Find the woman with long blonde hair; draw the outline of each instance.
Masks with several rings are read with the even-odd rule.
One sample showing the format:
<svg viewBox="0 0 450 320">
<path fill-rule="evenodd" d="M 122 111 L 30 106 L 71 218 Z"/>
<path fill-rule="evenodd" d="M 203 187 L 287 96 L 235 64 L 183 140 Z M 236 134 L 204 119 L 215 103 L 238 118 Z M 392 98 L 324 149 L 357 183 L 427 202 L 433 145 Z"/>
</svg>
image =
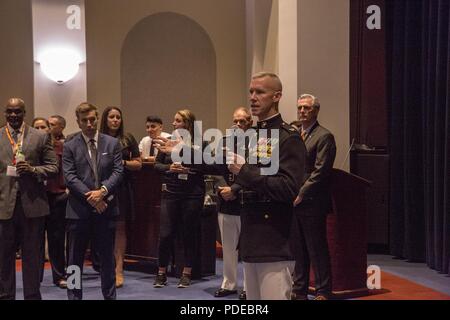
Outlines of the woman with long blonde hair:
<svg viewBox="0 0 450 320">
<path fill-rule="evenodd" d="M 203 173 L 197 169 L 186 164 L 173 162 L 170 154 L 159 151 L 156 161 L 155 168 L 161 173 L 163 186 L 161 202 L 160 235 L 158 251 L 159 253 L 159 265 L 158 274 L 154 283 L 154 287 L 161 288 L 167 284 L 167 277 L 166 273 L 176 235 L 181 237 L 184 248 L 184 264 L 182 274 L 178 284 L 178 288 L 185 288 L 190 285 L 192 276 L 192 267 L 196 252 L 196 241 L 200 227 L 200 218 L 203 207 L 205 188 Z M 182 128 L 190 133 L 190 139 L 183 141 L 189 145 L 193 145 L 195 129 L 195 115 L 189 109 L 184 109 L 176 112 L 173 123 L 174 133 L 176 136 Z M 186 137 L 186 135 L 181 134 L 181 136 Z"/>
</svg>

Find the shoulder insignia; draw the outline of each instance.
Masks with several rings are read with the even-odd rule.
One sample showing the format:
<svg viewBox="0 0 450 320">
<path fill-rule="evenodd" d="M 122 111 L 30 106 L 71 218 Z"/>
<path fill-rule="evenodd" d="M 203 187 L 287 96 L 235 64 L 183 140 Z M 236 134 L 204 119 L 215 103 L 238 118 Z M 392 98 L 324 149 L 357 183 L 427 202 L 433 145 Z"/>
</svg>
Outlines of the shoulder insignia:
<svg viewBox="0 0 450 320">
<path fill-rule="evenodd" d="M 298 131 L 292 126 L 286 123 L 282 123 L 281 128 L 282 128 L 290 133 L 298 133 Z"/>
</svg>

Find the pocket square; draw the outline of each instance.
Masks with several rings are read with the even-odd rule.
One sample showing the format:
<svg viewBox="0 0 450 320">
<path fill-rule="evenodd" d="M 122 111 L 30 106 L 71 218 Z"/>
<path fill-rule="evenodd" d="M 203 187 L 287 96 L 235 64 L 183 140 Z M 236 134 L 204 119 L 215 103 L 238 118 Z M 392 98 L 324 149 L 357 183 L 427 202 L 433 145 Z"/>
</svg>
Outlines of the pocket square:
<svg viewBox="0 0 450 320">
<path fill-rule="evenodd" d="M 108 155 L 108 153 L 102 153 L 103 157 L 105 155 Z"/>
</svg>

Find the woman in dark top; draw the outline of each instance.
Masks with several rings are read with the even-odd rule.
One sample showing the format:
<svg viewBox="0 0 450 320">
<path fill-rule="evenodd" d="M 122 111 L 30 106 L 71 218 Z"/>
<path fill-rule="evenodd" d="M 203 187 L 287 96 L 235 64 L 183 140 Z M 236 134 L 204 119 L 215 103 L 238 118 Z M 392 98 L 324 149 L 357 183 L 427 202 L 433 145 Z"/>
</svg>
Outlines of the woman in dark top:
<svg viewBox="0 0 450 320">
<path fill-rule="evenodd" d="M 192 167 L 178 163 L 172 161 L 170 153 L 159 152 L 156 160 L 155 167 L 162 175 L 162 190 L 159 246 L 158 250 L 159 256 L 159 265 L 158 274 L 154 283 L 154 287 L 160 288 L 165 286 L 167 282 L 166 270 L 171 256 L 174 240 L 176 233 L 181 237 L 184 248 L 184 261 L 185 263 L 178 286 L 180 288 L 185 288 L 190 285 L 193 261 L 195 253 L 195 241 L 200 225 L 200 217 L 203 206 L 205 191 L 204 178 L 202 172 Z M 194 129 L 195 115 L 189 110 L 180 110 L 175 114 L 173 125 L 175 130 L 174 134 L 177 134 L 177 130 L 184 129 L 190 132 L 191 137 L 190 141 L 183 141 L 191 146 L 194 139 Z"/>
<path fill-rule="evenodd" d="M 141 169 L 142 165 L 138 145 L 134 137 L 129 133 L 124 134 L 124 127 L 122 113 L 121 109 L 117 107 L 107 107 L 102 114 L 100 132 L 118 138 L 122 148 L 122 156 L 125 172 L 123 181 L 119 189 L 117 194 L 120 214 L 117 220 L 116 229 L 115 247 L 114 251 L 116 263 L 116 287 L 121 288 L 124 282 L 123 271 L 123 262 L 126 246 L 126 219 L 133 219 L 133 201 L 131 179 L 130 171 L 137 171 Z"/>
</svg>

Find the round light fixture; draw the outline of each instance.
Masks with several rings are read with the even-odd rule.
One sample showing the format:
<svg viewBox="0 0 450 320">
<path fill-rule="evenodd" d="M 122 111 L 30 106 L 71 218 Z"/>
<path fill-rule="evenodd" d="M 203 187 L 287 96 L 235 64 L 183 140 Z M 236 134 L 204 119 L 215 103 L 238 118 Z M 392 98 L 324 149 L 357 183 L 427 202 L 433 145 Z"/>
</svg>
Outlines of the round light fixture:
<svg viewBox="0 0 450 320">
<path fill-rule="evenodd" d="M 56 48 L 45 51 L 38 59 L 38 61 L 40 64 L 42 72 L 50 79 L 58 84 L 62 84 L 66 82 L 75 77 L 78 72 L 80 63 L 82 63 L 82 60 L 79 54 L 69 49 L 60 48 Z"/>
</svg>

